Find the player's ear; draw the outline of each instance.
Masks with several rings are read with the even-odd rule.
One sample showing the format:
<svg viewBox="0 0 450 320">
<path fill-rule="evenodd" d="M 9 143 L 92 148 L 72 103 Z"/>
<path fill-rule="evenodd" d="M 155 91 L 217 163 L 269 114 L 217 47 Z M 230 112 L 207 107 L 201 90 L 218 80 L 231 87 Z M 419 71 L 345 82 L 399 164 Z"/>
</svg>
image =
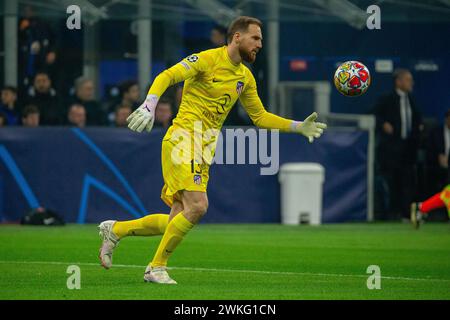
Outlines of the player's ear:
<svg viewBox="0 0 450 320">
<path fill-rule="evenodd" d="M 240 32 L 236 32 L 233 37 L 238 45 L 239 43 L 240 45 L 240 36 L 241 36 Z"/>
</svg>

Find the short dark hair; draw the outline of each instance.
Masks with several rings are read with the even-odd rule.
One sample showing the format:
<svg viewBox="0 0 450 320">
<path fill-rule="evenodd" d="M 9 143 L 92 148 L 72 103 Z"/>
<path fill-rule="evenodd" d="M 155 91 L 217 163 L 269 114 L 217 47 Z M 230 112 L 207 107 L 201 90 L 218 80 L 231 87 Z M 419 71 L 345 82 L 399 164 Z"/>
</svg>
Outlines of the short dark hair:
<svg viewBox="0 0 450 320">
<path fill-rule="evenodd" d="M 137 81 L 133 80 L 129 80 L 122 82 L 119 86 L 120 94 L 123 95 L 124 93 L 129 91 L 132 86 L 138 85 Z"/>
<path fill-rule="evenodd" d="M 22 112 L 22 117 L 25 118 L 29 115 L 32 114 L 40 114 L 40 112 L 37 106 L 32 104 L 30 104 L 25 106 Z"/>
<path fill-rule="evenodd" d="M 172 109 L 172 106 L 173 104 L 171 99 L 165 97 L 161 97 L 161 98 L 158 102 L 158 104 L 169 104 Z"/>
<path fill-rule="evenodd" d="M 8 85 L 6 86 L 5 86 L 0 90 L 3 91 L 5 90 L 10 91 L 17 95 L 17 88 L 13 86 Z"/>
<path fill-rule="evenodd" d="M 45 75 L 49 77 L 50 79 L 50 76 L 48 72 L 44 70 L 39 70 L 35 73 L 34 78 L 38 76 L 39 75 Z"/>
<path fill-rule="evenodd" d="M 450 117 L 450 109 L 448 109 L 445 114 L 446 119 L 447 118 Z"/>
<path fill-rule="evenodd" d="M 115 107 L 114 111 L 115 113 L 122 109 L 130 109 L 128 110 L 133 111 L 133 108 L 130 106 L 123 104 L 119 104 Z"/>
<path fill-rule="evenodd" d="M 244 32 L 248 30 L 249 25 L 253 24 L 258 25 L 261 29 L 262 27 L 262 23 L 259 19 L 247 16 L 241 16 L 232 21 L 228 29 L 227 34 L 227 41 L 228 45 L 232 41 L 233 37 L 236 32 Z"/>
<path fill-rule="evenodd" d="M 224 27 L 220 25 L 216 25 L 214 26 L 213 26 L 212 30 L 216 30 L 217 31 L 221 34 L 225 36 L 227 33 L 227 28 Z"/>
<path fill-rule="evenodd" d="M 393 73 L 393 80 L 394 84 L 396 83 L 397 79 L 398 79 L 404 75 L 411 72 L 408 69 L 404 68 L 397 68 L 399 69 L 395 69 Z"/>
<path fill-rule="evenodd" d="M 81 103 L 75 102 L 71 104 L 70 104 L 68 108 L 68 112 L 69 111 L 73 108 L 80 108 L 80 107 L 84 109 L 86 109 L 84 105 Z"/>
</svg>

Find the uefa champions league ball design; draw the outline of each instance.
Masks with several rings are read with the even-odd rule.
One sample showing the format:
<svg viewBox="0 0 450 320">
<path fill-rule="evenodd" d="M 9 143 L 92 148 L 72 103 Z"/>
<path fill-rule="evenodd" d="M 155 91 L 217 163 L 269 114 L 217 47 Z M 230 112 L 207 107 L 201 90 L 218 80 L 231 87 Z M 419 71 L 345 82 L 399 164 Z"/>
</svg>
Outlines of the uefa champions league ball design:
<svg viewBox="0 0 450 320">
<path fill-rule="evenodd" d="M 359 96 L 366 92 L 371 83 L 371 79 L 369 71 L 365 65 L 360 62 L 356 61 L 348 61 L 341 64 L 337 69 L 334 76 L 334 83 L 338 91 L 342 94 L 346 96 Z"/>
</svg>

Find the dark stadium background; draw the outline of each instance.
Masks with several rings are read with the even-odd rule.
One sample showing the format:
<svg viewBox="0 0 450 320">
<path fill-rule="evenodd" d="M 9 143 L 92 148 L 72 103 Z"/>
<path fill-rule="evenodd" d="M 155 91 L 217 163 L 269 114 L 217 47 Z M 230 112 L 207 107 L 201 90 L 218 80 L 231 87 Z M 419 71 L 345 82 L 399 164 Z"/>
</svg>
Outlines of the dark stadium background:
<svg viewBox="0 0 450 320">
<path fill-rule="evenodd" d="M 279 1 L 279 81 L 327 81 L 332 85 L 330 97 L 330 112 L 338 114 L 371 114 L 378 98 L 392 89 L 392 74 L 375 71 L 375 61 L 379 59 L 391 60 L 396 68 L 410 69 L 415 79 L 414 96 L 424 118 L 425 127 L 419 152 L 422 158 L 417 164 L 416 178 L 418 182 L 415 197 L 418 201 L 432 195 L 436 190 L 432 188 L 425 162 L 429 132 L 443 122 L 444 114 L 450 106 L 449 84 L 450 64 L 450 42 L 446 41 L 450 27 L 450 7 L 443 1 L 380 1 L 381 13 L 381 30 L 369 30 L 364 26 L 359 29 L 321 7 L 314 1 L 291 1 Z M 96 21 L 98 36 L 97 50 L 98 76 L 95 95 L 105 108 L 115 102 L 118 84 L 126 80 L 138 80 L 136 22 L 138 1 L 113 4 L 107 1 L 90 1 L 97 7 L 107 6 L 109 18 Z M 209 32 L 218 22 L 201 12 L 195 13 L 188 1 L 153 1 L 151 60 L 152 70 L 143 70 L 154 76 L 189 54 L 210 48 Z M 53 85 L 64 102 L 71 97 L 75 78 L 83 74 L 83 37 L 92 30 L 90 25 L 83 25 L 81 30 L 67 30 L 63 3 L 56 5 L 51 1 L 19 1 L 19 20 L 25 6 L 32 6 L 36 16 L 47 23 L 54 33 L 57 58 L 54 68 L 65 72 L 52 72 Z M 266 1 L 221 1 L 224 5 L 261 18 L 264 23 L 265 45 L 252 69 L 258 81 L 259 93 L 265 105 L 270 108 L 269 78 L 268 64 L 271 59 L 268 41 L 268 25 L 274 18 Z M 372 84 L 367 93 L 357 98 L 345 98 L 333 88 L 332 79 L 337 63 L 352 59 L 364 62 L 372 73 Z M 5 222 L 15 221 L 26 212 L 27 206 L 14 179 L 8 172 L 4 163 L 0 162 L 3 190 L 0 212 Z M 353 198 L 364 203 L 368 191 L 357 184 L 333 183 L 334 187 L 343 186 L 354 197 L 344 198 L 338 190 L 326 185 L 325 200 L 335 197 L 344 199 L 339 219 L 324 219 L 329 222 L 363 220 L 367 213 L 365 208 L 352 209 Z M 260 185 L 254 188 L 270 188 L 265 191 L 274 195 L 267 214 L 260 215 L 254 221 L 279 221 L 279 190 L 275 176 L 270 183 Z M 313 97 L 309 92 L 294 93 L 292 100 L 292 116 L 300 120 L 310 113 Z M 26 154 L 18 153 L 12 156 L 29 175 L 37 194 L 41 193 L 46 183 L 44 177 L 36 175 L 35 161 L 27 162 Z M 13 139 L 3 142 L 15 153 L 17 148 L 13 129 L 3 128 L 7 134 L 0 133 L 0 139 Z M 335 149 L 351 158 L 367 146 L 350 144 L 348 139 L 346 149 Z M 66 207 L 58 206 L 57 195 L 53 193 L 53 197 L 42 195 L 42 205 L 65 211 Z M 241 214 L 248 213 L 245 197 L 236 192 L 234 202 L 242 204 L 231 208 Z M 324 164 L 334 159 L 320 153 L 308 160 Z M 155 196 L 156 208 L 163 209 L 163 204 L 157 200 L 159 183 L 153 183 L 150 188 Z M 363 11 L 373 2 L 360 0 L 351 2 Z M 422 63 L 437 66 L 437 70 L 427 71 L 416 69 Z M 211 222 L 223 220 L 215 217 L 216 213 L 225 214 L 226 209 L 212 209 Z M 5 50 L 4 24 L 0 24 L 1 52 Z M 107 212 L 115 208 L 93 203 L 95 210 Z M 35 159 L 46 158 L 37 144 L 33 152 Z M 305 68 L 298 71 L 291 69 L 291 63 L 296 61 L 303 63 Z M 75 221 L 73 215 L 81 209 L 77 206 L 70 212 L 60 212 L 68 215 L 70 221 Z M 249 119 L 241 114 L 241 121 L 230 125 L 250 125 Z M 68 174 L 56 178 L 70 184 L 74 179 Z M 297 156 L 292 156 L 290 161 L 305 161 L 300 149 Z M 331 166 L 326 178 L 334 177 L 336 171 Z M 331 125 L 328 135 L 339 135 Z M 82 189 L 79 183 L 76 187 L 77 200 Z M 226 208 L 225 199 L 218 193 L 217 198 L 224 202 L 222 207 Z M 5 86 L 5 76 L 1 76 L 0 86 Z M 375 210 L 382 199 L 375 198 Z M 141 198 L 146 197 L 141 190 L 136 190 Z M 0 68 L 4 68 L 4 55 L 2 55 Z M 229 176 L 237 177 L 230 167 Z M 316 148 L 320 148 L 323 142 L 318 140 Z M 169 91 L 169 97 L 174 98 L 174 91 Z M 366 166 L 364 158 L 358 165 Z M 19 102 L 24 93 L 19 91 Z M 142 96 L 147 88 L 141 88 Z M 156 168 L 154 176 L 160 176 Z M 152 210 L 149 205 L 144 209 Z M 57 151 L 51 151 L 56 157 Z M 303 148 L 303 141 L 298 145 Z"/>
</svg>

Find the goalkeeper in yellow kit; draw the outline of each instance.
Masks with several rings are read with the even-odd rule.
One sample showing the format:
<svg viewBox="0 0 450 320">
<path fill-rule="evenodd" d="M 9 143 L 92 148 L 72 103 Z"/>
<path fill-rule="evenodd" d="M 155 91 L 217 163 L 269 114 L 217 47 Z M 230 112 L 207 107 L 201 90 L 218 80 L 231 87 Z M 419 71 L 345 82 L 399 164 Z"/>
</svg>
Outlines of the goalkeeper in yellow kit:
<svg viewBox="0 0 450 320">
<path fill-rule="evenodd" d="M 242 16 L 233 21 L 228 30 L 227 45 L 219 48 L 208 50 L 189 56 L 156 77 L 143 104 L 127 119 L 131 130 L 139 132 L 152 129 L 157 101 L 169 86 L 185 81 L 182 100 L 178 113 L 162 141 L 162 170 L 165 183 L 161 193 L 161 198 L 171 209 L 169 214 L 151 214 L 139 219 L 119 222 L 110 220 L 102 222 L 99 227 L 103 240 L 99 256 L 102 266 L 108 269 L 112 266 L 112 253 L 118 242 L 126 236 L 142 236 L 163 235 L 153 259 L 145 270 L 144 281 L 168 284 L 177 284 L 169 275 L 166 268 L 168 259 L 185 236 L 206 212 L 208 207 L 207 186 L 209 177 L 208 173 L 211 157 L 204 154 L 213 154 L 218 132 L 234 104 L 239 99 L 255 125 L 261 128 L 276 129 L 286 132 L 295 132 L 306 136 L 310 142 L 320 137 L 326 127 L 324 123 L 316 122 L 317 114 L 313 113 L 303 122 L 286 119 L 266 111 L 258 97 L 255 79 L 250 71 L 242 62 L 254 63 L 258 52 L 262 47 L 261 23 L 258 19 Z M 213 129 L 216 133 L 201 141 L 200 145 L 194 138 L 199 123 L 203 132 Z M 186 139 L 190 142 L 180 149 L 176 143 L 180 140 Z"/>
</svg>

